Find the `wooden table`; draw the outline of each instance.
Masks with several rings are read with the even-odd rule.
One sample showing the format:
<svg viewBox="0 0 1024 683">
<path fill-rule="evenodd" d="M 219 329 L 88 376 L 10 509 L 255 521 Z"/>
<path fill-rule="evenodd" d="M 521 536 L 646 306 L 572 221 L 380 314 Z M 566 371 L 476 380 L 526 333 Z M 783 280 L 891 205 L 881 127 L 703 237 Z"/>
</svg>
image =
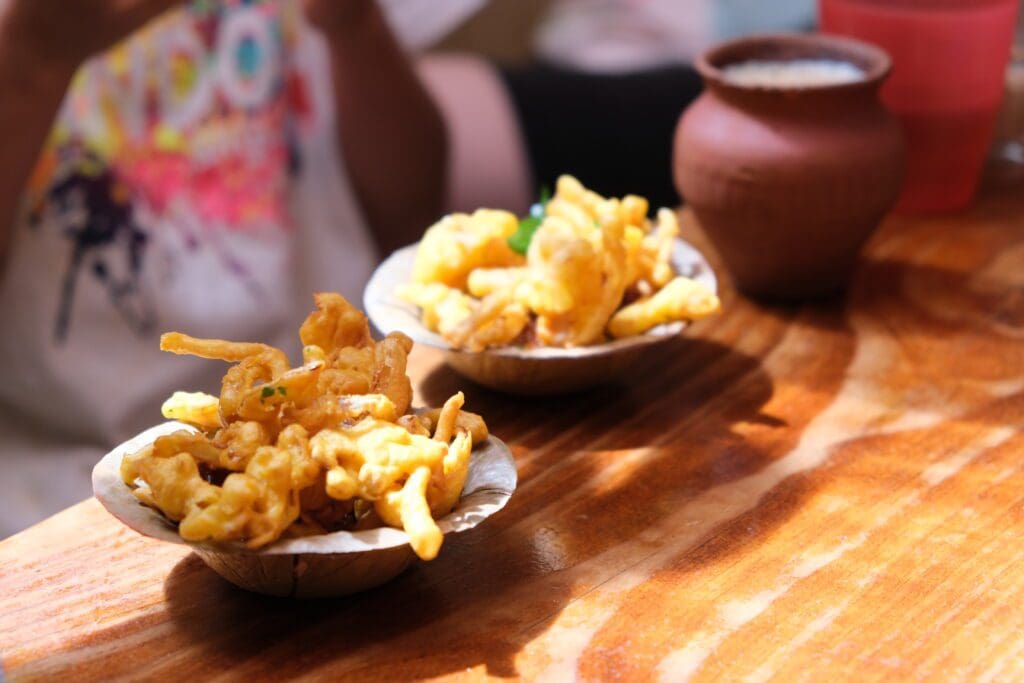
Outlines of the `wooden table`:
<svg viewBox="0 0 1024 683">
<path fill-rule="evenodd" d="M 518 400 L 466 386 L 469 408 L 482 412 L 519 458 L 520 486 L 507 509 L 475 531 L 448 539 L 439 560 L 416 567 L 388 586 L 352 598 L 305 603 L 246 594 L 225 583 L 185 550 L 145 539 L 122 527 L 90 499 L 0 544 L 0 650 L 9 680 L 298 676 L 312 678 L 404 679 L 433 676 L 695 680 L 941 679 L 1024 680 L 1024 239 L 1024 181 L 1004 174 L 990 180 L 981 202 L 968 214 L 931 220 L 891 219 L 876 237 L 844 305 L 765 308 L 725 290 L 725 314 L 695 327 L 690 338 L 648 359 L 631 384 L 573 397 Z M 417 353 L 413 367 L 422 402 L 436 403 L 463 383 L 426 351 Z"/>
</svg>

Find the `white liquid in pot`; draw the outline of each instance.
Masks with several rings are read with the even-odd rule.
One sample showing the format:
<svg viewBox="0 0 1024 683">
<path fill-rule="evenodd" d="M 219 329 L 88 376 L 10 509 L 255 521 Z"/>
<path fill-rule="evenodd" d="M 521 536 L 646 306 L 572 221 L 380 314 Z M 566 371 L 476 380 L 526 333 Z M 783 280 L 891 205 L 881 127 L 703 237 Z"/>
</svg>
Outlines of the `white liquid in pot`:
<svg viewBox="0 0 1024 683">
<path fill-rule="evenodd" d="M 836 60 L 814 59 L 799 59 L 785 61 L 753 60 L 727 65 L 721 69 L 726 82 L 736 85 L 758 87 L 801 87 L 833 85 L 860 81 L 865 78 L 865 71 L 852 63 Z"/>
</svg>

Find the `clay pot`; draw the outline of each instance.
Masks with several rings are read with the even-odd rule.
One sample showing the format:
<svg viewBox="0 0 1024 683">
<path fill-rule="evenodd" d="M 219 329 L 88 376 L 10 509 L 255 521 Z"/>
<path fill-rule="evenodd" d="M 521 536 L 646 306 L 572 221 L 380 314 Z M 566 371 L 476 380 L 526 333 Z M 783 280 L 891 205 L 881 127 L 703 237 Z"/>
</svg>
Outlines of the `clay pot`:
<svg viewBox="0 0 1024 683">
<path fill-rule="evenodd" d="M 706 91 L 685 111 L 677 128 L 674 153 L 674 176 L 677 187 L 720 254 L 739 289 L 753 296 L 775 299 L 804 299 L 829 295 L 841 290 L 848 280 L 860 248 L 898 197 L 903 169 L 903 144 L 897 121 L 882 107 L 876 93 L 892 67 L 889 57 L 879 48 L 854 40 L 820 35 L 761 35 L 725 43 L 706 52 L 695 64 L 704 79 Z M 852 83 L 793 87 L 738 86 L 725 81 L 721 69 L 726 65 L 751 60 L 787 60 L 792 59 L 846 60 L 864 70 L 866 78 Z"/>
</svg>

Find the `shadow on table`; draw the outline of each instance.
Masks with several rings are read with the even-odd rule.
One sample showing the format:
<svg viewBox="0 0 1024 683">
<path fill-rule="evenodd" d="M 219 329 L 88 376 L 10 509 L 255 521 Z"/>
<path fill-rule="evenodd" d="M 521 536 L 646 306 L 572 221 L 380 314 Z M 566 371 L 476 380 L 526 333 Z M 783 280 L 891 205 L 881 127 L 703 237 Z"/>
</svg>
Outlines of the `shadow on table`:
<svg viewBox="0 0 1024 683">
<path fill-rule="evenodd" d="M 995 242 L 982 248 L 975 244 L 973 258 L 967 250 L 957 258 L 974 259 L 956 263 L 959 269 L 894 260 L 877 260 L 865 264 L 852 291 L 849 305 L 858 337 L 871 344 L 876 384 L 899 411 L 940 416 L 947 420 L 1005 424 L 1015 424 L 1004 406 L 1024 396 L 1024 288 L 1019 274 L 1024 271 L 1024 246 L 1019 233 L 1000 231 L 987 236 Z M 974 239 L 980 242 L 985 234 L 980 230 Z"/>
<path fill-rule="evenodd" d="M 852 288 L 849 305 L 851 310 L 892 325 L 892 332 L 902 331 L 920 336 L 926 334 L 928 343 L 938 346 L 957 343 L 951 332 L 968 332 L 1003 337 L 1004 341 L 1017 340 L 1024 336 L 1024 290 L 1019 275 L 1024 269 L 1024 242 L 1007 240 L 991 247 L 999 256 L 976 267 L 961 270 L 896 260 L 877 260 L 864 263 Z"/>
<path fill-rule="evenodd" d="M 924 258 L 918 253 L 863 260 L 842 304 L 845 326 L 837 332 L 853 340 L 865 353 L 866 364 L 856 373 L 857 393 L 891 407 L 889 420 L 915 412 L 960 420 L 983 421 L 1000 420 L 998 411 L 980 411 L 976 409 L 1024 392 L 1024 289 L 1019 273 L 1024 272 L 1024 242 L 1018 233 L 978 230 L 972 237 L 974 245 L 955 254 L 936 252 L 946 265 L 913 262 L 910 258 Z M 821 330 L 821 346 L 838 337 L 828 310 L 805 307 L 794 318 L 793 325 L 806 324 Z M 819 377 L 812 373 L 801 379 L 803 385 L 814 391 Z M 908 245 L 919 245 L 921 240 L 907 240 Z"/>
<path fill-rule="evenodd" d="M 442 363 L 418 387 L 426 403 L 439 404 L 458 389 L 466 392 L 466 409 L 484 414 L 492 431 L 520 453 L 530 453 L 527 459 L 520 458 L 521 476 L 524 468 L 550 468 L 580 452 L 664 448 L 682 457 L 700 451 L 717 456 L 727 454 L 739 473 L 750 469 L 738 461 L 751 457 L 753 467 L 763 464 L 764 456 L 758 447 L 732 428 L 741 422 L 771 429 L 787 427 L 784 419 L 760 411 L 773 394 L 772 381 L 756 359 L 717 342 L 692 338 L 680 338 L 651 349 L 627 380 L 568 395 L 523 397 L 502 394 L 473 384 Z M 674 468 L 684 465 L 677 456 L 671 463 Z"/>
<path fill-rule="evenodd" d="M 505 396 L 471 385 L 441 365 L 419 387 L 427 403 L 437 404 L 460 387 L 467 392 L 467 407 L 486 415 L 493 431 L 509 443 L 517 455 L 521 482 L 507 509 L 468 533 L 447 537 L 439 559 L 418 565 L 389 585 L 349 598 L 304 602 L 250 595 L 229 585 L 192 556 L 179 563 L 164 584 L 175 637 L 201 649 L 212 670 L 230 670 L 237 675 L 288 672 L 398 679 L 434 676 L 484 665 L 492 676 L 517 676 L 515 656 L 546 630 L 573 598 L 622 572 L 653 551 L 652 541 L 638 538 L 643 531 L 706 490 L 754 474 L 788 451 L 796 437 L 784 421 L 760 412 L 773 391 L 771 380 L 755 359 L 710 341 L 686 339 L 651 354 L 637 370 L 637 381 L 571 396 L 525 399 Z M 793 494 L 749 512 L 740 523 L 766 530 L 785 521 L 809 489 L 793 486 Z M 706 563 L 742 548 L 750 535 L 731 534 L 732 542 L 703 547 L 692 556 Z M 671 535 L 653 542 L 671 547 Z"/>
<path fill-rule="evenodd" d="M 202 665 L 210 671 L 230 671 L 237 677 L 268 675 L 291 676 L 314 673 L 324 666 L 323 677 L 355 676 L 377 680 L 409 680 L 455 672 L 483 664 L 492 676 L 515 677 L 514 655 L 537 634 L 528 629 L 516 628 L 520 607 L 505 600 L 531 572 L 530 542 L 512 531 L 499 553 L 475 553 L 463 562 L 451 560 L 476 545 L 472 531 L 459 538 L 446 538 L 445 560 L 417 564 L 394 581 L 379 588 L 349 597 L 303 601 L 250 594 L 225 582 L 193 554 L 180 562 L 165 580 L 165 597 L 177 638 L 202 651 Z M 546 609 L 556 609 L 569 598 L 565 591 L 546 589 Z"/>
</svg>

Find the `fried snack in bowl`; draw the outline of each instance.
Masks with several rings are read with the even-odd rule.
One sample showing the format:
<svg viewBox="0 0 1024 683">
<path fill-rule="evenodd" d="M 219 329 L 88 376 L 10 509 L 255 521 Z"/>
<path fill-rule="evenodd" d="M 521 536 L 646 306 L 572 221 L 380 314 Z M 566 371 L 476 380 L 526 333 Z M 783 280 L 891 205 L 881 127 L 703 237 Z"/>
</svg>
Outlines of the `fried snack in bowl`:
<svg viewBox="0 0 1024 683">
<path fill-rule="evenodd" d="M 511 345 L 571 348 L 599 344 L 611 338 L 643 334 L 657 323 L 640 326 L 644 321 L 658 319 L 660 324 L 693 320 L 716 311 L 719 304 L 714 289 L 673 269 L 672 250 L 680 231 L 675 212 L 661 208 L 653 220 L 648 218 L 649 203 L 642 197 L 605 198 L 588 189 L 572 176 L 559 177 L 556 194 L 533 206 L 530 216 L 517 223 L 508 212 L 488 210 L 446 216 L 427 230 L 416 252 L 411 280 L 395 288 L 398 296 L 422 309 L 421 322 L 456 350 L 472 352 Z M 647 303 L 672 281 L 678 290 L 683 278 L 690 294 L 667 306 L 664 298 L 642 310 L 658 310 L 658 315 L 632 315 L 630 325 L 619 324 L 615 335 L 607 328 L 618 309 L 632 302 Z M 686 306 L 698 294 L 702 305 L 695 310 Z"/>
<path fill-rule="evenodd" d="M 469 529 L 504 506 L 516 485 L 515 465 L 506 446 L 488 432 L 482 417 L 462 410 L 465 397 L 458 392 L 437 409 L 411 410 L 411 386 L 404 370 L 412 341 L 399 333 L 374 342 L 365 317 L 339 295 L 317 294 L 317 309 L 302 326 L 303 364 L 292 369 L 284 353 L 268 345 L 200 339 L 177 333 L 163 335 L 162 349 L 234 362 L 223 378 L 220 397 L 177 391 L 163 406 L 164 416 L 179 419 L 153 428 L 111 451 L 93 470 L 94 494 L 115 517 L 144 535 L 189 546 L 224 578 L 246 589 L 268 594 L 308 597 L 346 594 L 378 585 L 397 575 L 415 559 L 432 560 L 437 556 L 446 533 Z"/>
<path fill-rule="evenodd" d="M 680 238 L 675 212 L 662 208 L 649 220 L 647 200 L 641 197 L 605 198 L 591 191 L 569 175 L 559 178 L 556 195 L 520 223 L 520 229 L 507 243 L 524 251 L 525 262 L 461 258 L 457 277 L 441 279 L 439 265 L 432 271 L 417 265 L 441 259 L 439 249 L 453 234 L 446 219 L 428 230 L 430 238 L 395 252 L 376 270 L 364 293 L 364 308 L 381 333 L 403 332 L 420 344 L 444 350 L 447 363 L 467 378 L 490 388 L 517 394 L 550 394 L 577 391 L 624 376 L 650 347 L 677 337 L 690 322 L 718 312 L 717 278 L 703 255 Z M 472 228 L 474 214 L 460 217 L 461 230 L 487 233 L 487 227 Z"/>
<path fill-rule="evenodd" d="M 414 261 L 412 273 L 414 282 L 425 283 L 435 282 L 456 288 L 464 288 L 470 272 L 477 268 L 484 268 L 521 265 L 525 259 L 510 248 L 507 241 L 517 230 L 518 221 L 515 215 L 506 211 L 481 209 L 470 215 L 457 213 L 447 216 L 426 231 L 422 240 L 424 247 Z"/>
</svg>

